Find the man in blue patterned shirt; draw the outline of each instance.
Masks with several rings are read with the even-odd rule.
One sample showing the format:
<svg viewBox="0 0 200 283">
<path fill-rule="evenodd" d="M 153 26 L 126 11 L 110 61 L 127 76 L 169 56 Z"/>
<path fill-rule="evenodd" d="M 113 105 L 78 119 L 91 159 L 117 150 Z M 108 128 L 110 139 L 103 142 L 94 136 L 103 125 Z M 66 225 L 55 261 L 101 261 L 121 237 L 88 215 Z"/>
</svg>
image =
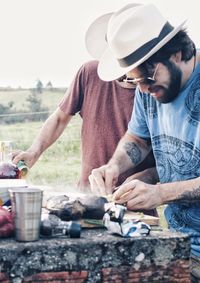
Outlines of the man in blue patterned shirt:
<svg viewBox="0 0 200 283">
<path fill-rule="evenodd" d="M 107 47 L 99 62 L 98 73 L 101 79 L 109 81 L 126 74 L 126 81 L 131 82 L 137 85 L 133 115 L 129 123 L 128 130 L 120 142 L 111 160 L 105 165 L 93 170 L 89 178 L 94 192 L 102 194 L 109 191 L 114 194 L 115 200 L 119 203 L 126 203 L 127 207 L 132 210 L 151 209 L 163 204 L 168 204 L 165 213 L 170 229 L 187 233 L 191 236 L 191 253 L 194 265 L 193 272 L 195 282 L 200 282 L 200 242 L 200 63 L 200 54 L 184 28 L 185 21 L 174 28 L 160 13 L 154 5 L 147 5 L 133 6 L 129 5 L 116 12 L 109 20 L 106 30 L 105 37 L 107 41 Z M 134 180 L 122 185 L 116 191 L 115 184 L 120 173 L 139 164 L 145 157 L 152 148 L 156 162 L 156 166 L 161 183 L 154 185 L 150 185 L 138 180 Z M 93 44 L 98 44 L 96 39 Z"/>
</svg>

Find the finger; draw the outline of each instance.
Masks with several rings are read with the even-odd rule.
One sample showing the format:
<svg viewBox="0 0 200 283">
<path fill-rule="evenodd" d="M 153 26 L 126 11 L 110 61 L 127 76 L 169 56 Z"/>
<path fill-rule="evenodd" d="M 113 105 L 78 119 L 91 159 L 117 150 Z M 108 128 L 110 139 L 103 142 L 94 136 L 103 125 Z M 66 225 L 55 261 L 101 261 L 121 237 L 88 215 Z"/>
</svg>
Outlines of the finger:
<svg viewBox="0 0 200 283">
<path fill-rule="evenodd" d="M 105 194 L 106 190 L 106 187 L 104 179 L 104 172 L 103 170 L 99 171 L 101 170 L 93 170 L 92 172 L 92 176 L 95 182 L 95 184 L 98 188 L 101 193 Z"/>
<path fill-rule="evenodd" d="M 91 187 L 91 189 L 92 193 L 99 196 L 101 195 L 105 195 L 105 189 L 101 187 L 99 187 L 99 186 L 96 181 L 96 180 L 93 175 L 90 175 L 89 178 L 90 183 Z"/>
<path fill-rule="evenodd" d="M 96 182 L 92 175 L 91 174 L 88 178 L 90 183 L 91 192 L 95 195 L 100 195 L 100 193 L 97 186 Z"/>
<path fill-rule="evenodd" d="M 115 193 L 120 187 L 119 185 L 118 187 L 114 187 L 113 190 L 112 194 L 113 192 L 113 197 Z"/>
<path fill-rule="evenodd" d="M 17 155 L 17 153 L 15 154 L 16 153 L 12 153 L 12 161 L 15 165 L 16 164 L 21 160 L 24 160 L 24 152 L 23 151 L 19 151 Z"/>
<path fill-rule="evenodd" d="M 126 178 L 122 184 L 124 184 L 128 183 L 133 180 L 133 177 L 131 176 L 127 178 Z"/>
<path fill-rule="evenodd" d="M 14 151 L 10 154 L 12 155 L 12 159 L 13 159 L 21 153 L 24 151 L 18 150 L 16 151 Z"/>
<path fill-rule="evenodd" d="M 114 200 L 116 204 L 125 204 L 130 200 L 131 196 L 131 191 L 129 191 L 127 192 L 120 197 L 119 199 L 115 200 Z"/>
<path fill-rule="evenodd" d="M 134 190 L 135 186 L 136 181 L 135 183 L 135 181 L 130 181 L 132 182 L 126 183 L 121 185 L 117 191 L 115 191 L 114 195 L 114 199 L 117 200 L 121 199 L 123 195 L 130 191 L 130 190 Z"/>
<path fill-rule="evenodd" d="M 111 194 L 113 192 L 115 184 L 116 184 L 117 180 L 117 178 L 114 178 L 112 171 L 108 170 L 106 170 L 105 173 L 105 187 L 108 194 Z"/>
<path fill-rule="evenodd" d="M 120 198 L 121 199 L 116 200 L 116 202 L 122 204 L 127 203 L 133 199 L 136 199 L 134 198 L 138 197 L 139 193 L 138 191 L 134 189 L 130 189 L 129 191 L 123 194 Z"/>
<path fill-rule="evenodd" d="M 137 197 L 133 198 L 131 198 L 128 202 L 127 200 L 126 206 L 128 210 L 141 210 L 145 208 L 145 204 L 142 199 L 141 199 L 139 195 Z"/>
</svg>

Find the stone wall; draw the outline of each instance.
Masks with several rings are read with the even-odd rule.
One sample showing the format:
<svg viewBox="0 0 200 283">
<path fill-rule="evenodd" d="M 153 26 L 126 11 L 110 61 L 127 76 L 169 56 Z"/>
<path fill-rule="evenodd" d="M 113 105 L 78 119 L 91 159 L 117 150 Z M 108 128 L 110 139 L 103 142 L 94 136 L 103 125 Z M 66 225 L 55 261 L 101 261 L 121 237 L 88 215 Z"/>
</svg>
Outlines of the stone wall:
<svg viewBox="0 0 200 283">
<path fill-rule="evenodd" d="M 179 282 L 186 283 L 190 282 L 189 269 L 189 254 L 190 250 L 188 237 L 184 235 L 167 231 L 163 232 L 152 232 L 150 236 L 126 239 L 116 236 L 109 235 L 107 231 L 100 229 L 83 231 L 80 239 L 60 238 L 49 239 L 43 238 L 36 242 L 22 243 L 17 242 L 13 239 L 5 240 L 0 240 L 0 282 L 11 282 L 15 283 L 36 282 L 50 282 L 59 283 L 63 282 L 78 283 L 84 282 L 91 283 L 99 282 L 108 283 L 139 283 L 146 282 L 151 283 L 155 282 L 164 283 L 168 283 Z"/>
</svg>

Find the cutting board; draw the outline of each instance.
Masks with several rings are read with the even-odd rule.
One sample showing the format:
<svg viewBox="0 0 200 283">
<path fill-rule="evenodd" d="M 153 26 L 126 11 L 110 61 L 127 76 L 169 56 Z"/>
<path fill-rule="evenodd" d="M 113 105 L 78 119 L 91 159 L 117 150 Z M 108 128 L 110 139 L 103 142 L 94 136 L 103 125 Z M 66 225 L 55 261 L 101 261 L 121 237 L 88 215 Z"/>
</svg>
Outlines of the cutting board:
<svg viewBox="0 0 200 283">
<path fill-rule="evenodd" d="M 124 217 L 124 219 L 129 220 L 139 220 L 147 224 L 152 225 L 159 225 L 159 217 L 152 216 L 144 214 L 140 212 L 126 211 Z"/>
<path fill-rule="evenodd" d="M 152 216 L 141 213 L 140 212 L 126 211 L 124 217 L 124 219 L 129 220 L 139 220 L 151 226 L 159 226 L 159 218 L 157 217 Z M 83 219 L 79 222 L 83 228 L 99 228 L 103 227 L 103 223 L 102 220 L 87 219 Z"/>
</svg>

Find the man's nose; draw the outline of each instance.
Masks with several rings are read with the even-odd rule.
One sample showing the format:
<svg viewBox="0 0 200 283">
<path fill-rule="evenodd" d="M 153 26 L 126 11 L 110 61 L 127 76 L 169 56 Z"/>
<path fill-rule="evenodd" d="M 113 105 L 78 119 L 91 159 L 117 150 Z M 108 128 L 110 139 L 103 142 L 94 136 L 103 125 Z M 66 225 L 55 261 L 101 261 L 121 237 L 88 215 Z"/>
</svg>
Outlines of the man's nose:
<svg viewBox="0 0 200 283">
<path fill-rule="evenodd" d="M 138 83 L 139 90 L 142 92 L 149 92 L 149 89 L 150 85 L 142 83 Z"/>
</svg>

